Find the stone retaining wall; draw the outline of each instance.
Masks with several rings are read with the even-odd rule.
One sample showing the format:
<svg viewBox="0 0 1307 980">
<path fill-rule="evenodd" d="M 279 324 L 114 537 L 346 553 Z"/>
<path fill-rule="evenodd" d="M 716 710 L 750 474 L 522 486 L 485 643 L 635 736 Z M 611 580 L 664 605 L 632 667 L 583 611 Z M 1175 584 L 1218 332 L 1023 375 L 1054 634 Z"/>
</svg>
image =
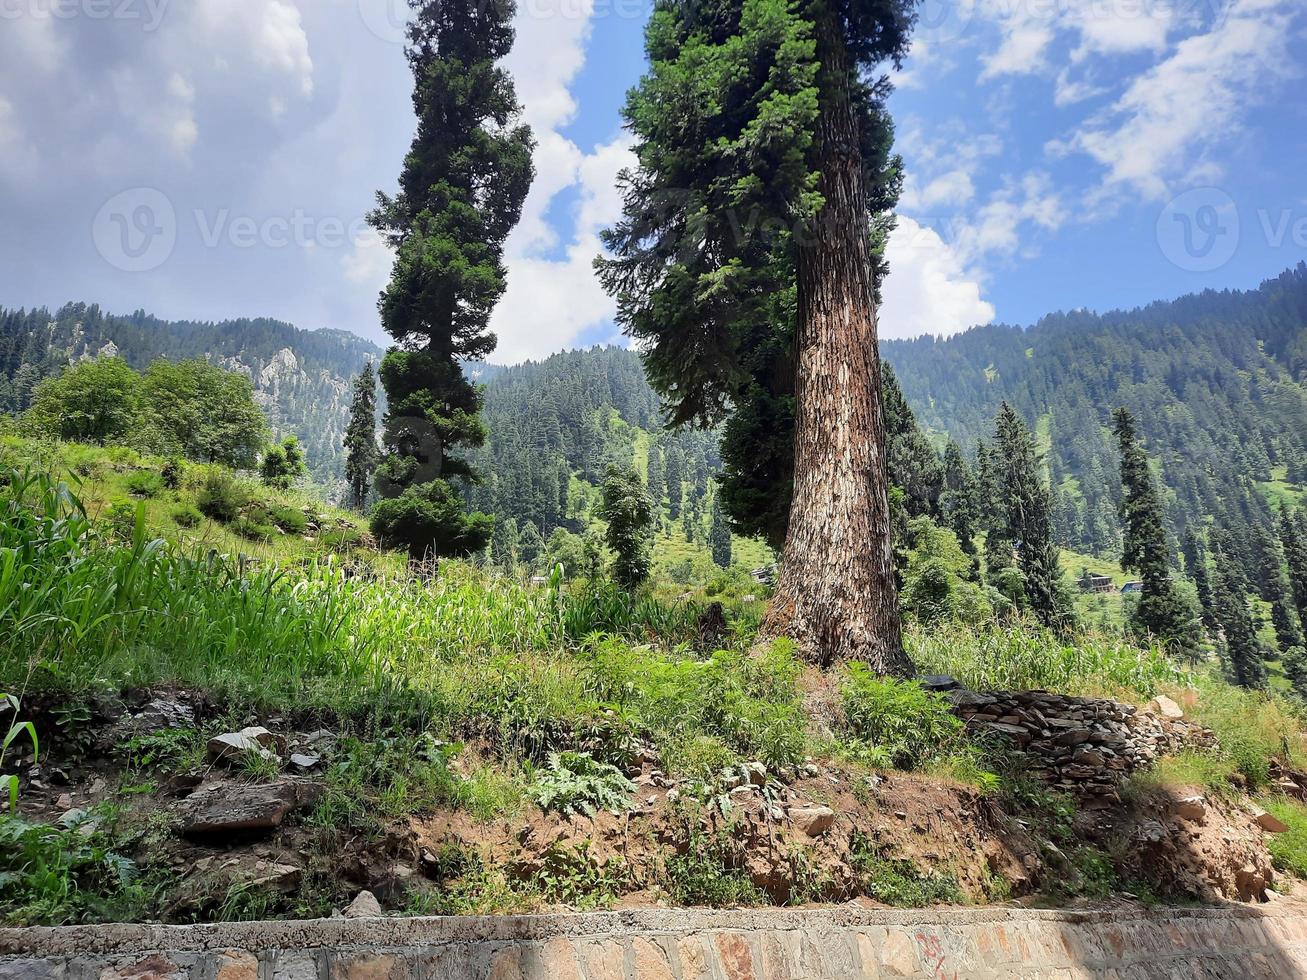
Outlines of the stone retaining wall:
<svg viewBox="0 0 1307 980">
<path fill-rule="evenodd" d="M 646 910 L 580 915 L 457 918 L 330 920 L 173 927 L 131 925 L 0 931 L 0 980 L 475 980 L 845 980 L 849 978 L 919 978 L 923 980 L 1078 980 L 1092 976 L 1120 980 L 1307 977 L 1307 907 L 1282 902 L 1260 908 L 1232 907 L 1156 911 L 1067 912 L 1015 909 L 936 909 L 907 912 L 870 910 L 855 906 L 818 910 L 758 910 L 723 912 Z"/>
<path fill-rule="evenodd" d="M 1106 699 L 1072 697 L 1043 691 L 978 693 L 962 690 L 947 691 L 959 716 L 975 731 L 995 735 L 1015 745 L 1018 754 L 1029 756 L 1029 774 L 1061 790 L 1088 798 L 1089 805 L 1108 805 L 1119 802 L 1118 788 L 1123 780 L 1132 772 L 1182 748 L 1204 748 L 1216 744 L 1212 732 L 1185 720 L 1178 704 L 1162 697 L 1143 708 Z"/>
</svg>

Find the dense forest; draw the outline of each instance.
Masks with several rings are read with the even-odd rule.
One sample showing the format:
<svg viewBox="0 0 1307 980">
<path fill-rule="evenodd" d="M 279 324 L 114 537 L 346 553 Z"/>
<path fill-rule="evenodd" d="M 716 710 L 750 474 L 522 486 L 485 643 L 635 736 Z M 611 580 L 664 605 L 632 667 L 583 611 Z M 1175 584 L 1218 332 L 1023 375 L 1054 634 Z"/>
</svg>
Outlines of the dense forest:
<svg viewBox="0 0 1307 980">
<path fill-rule="evenodd" d="M 1250 569 L 1276 526 L 1275 500 L 1293 498 L 1307 479 L 1307 271 L 1301 264 L 1251 291 L 1208 291 L 1126 312 L 1055 314 L 1028 328 L 984 326 L 950 338 L 885 342 L 884 352 L 903 391 L 889 396 L 890 425 L 906 434 L 890 445 L 898 481 L 908 492 L 909 512 L 929 512 L 942 490 L 944 451 L 950 438 L 974 464 L 979 440 L 991 438 L 999 406 L 1006 400 L 1034 430 L 1051 478 L 1056 543 L 1083 553 L 1116 556 L 1121 548 L 1119 459 L 1110 413 L 1121 405 L 1130 410 L 1160 478 L 1167 529 L 1175 546 L 1211 518 L 1233 531 L 1231 545 Z M 483 385 L 488 442 L 469 455 L 482 480 L 467 489 L 471 506 L 535 529 L 546 539 L 555 527 L 582 530 L 608 464 L 635 465 L 664 503 L 660 520 L 707 533 L 720 455 L 715 432 L 663 430 L 658 403 L 634 351 L 598 347 L 515 366 L 467 365 L 469 376 Z M 162 321 L 141 313 L 118 318 L 86 304 L 69 304 L 56 313 L 0 309 L 0 407 L 11 412 L 26 409 L 35 383 L 75 361 L 113 350 L 138 369 L 158 357 L 202 357 L 249 375 L 276 432 L 299 434 L 312 473 L 321 483 L 340 484 L 351 377 L 380 350 L 362 339 L 337 331 L 304 331 L 272 320 L 238 320 L 218 324 Z M 930 445 L 924 447 L 916 426 L 894 421 L 913 412 Z"/>
</svg>

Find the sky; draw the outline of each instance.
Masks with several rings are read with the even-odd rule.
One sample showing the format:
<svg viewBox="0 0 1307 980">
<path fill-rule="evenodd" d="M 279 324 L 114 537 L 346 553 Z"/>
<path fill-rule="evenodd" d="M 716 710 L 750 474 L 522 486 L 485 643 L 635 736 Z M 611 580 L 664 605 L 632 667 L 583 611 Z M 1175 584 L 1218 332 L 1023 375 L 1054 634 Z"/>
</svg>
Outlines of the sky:
<svg viewBox="0 0 1307 980">
<path fill-rule="evenodd" d="M 1302 0 L 928 0 L 890 105 L 907 176 L 880 314 L 881 336 L 949 335 L 988 321 L 1027 324 L 1054 310 L 1125 308 L 1203 288 L 1248 288 L 1307 257 L 1307 10 Z M 383 342 L 375 305 L 391 260 L 363 220 L 378 190 L 393 191 L 415 125 L 402 43 L 403 0 L 0 0 L 0 307 L 58 306 L 67 301 L 95 302 L 117 314 L 140 309 L 171 320 L 271 316 L 305 328 L 343 328 Z M 537 177 L 506 251 L 509 287 L 491 323 L 501 342 L 492 360 L 509 363 L 576 346 L 620 340 L 611 303 L 592 275 L 601 230 L 621 214 L 615 176 L 634 161 L 619 115 L 624 96 L 644 70 L 642 33 L 651 0 L 519 0 L 517 43 L 507 63 L 537 140 Z"/>
</svg>

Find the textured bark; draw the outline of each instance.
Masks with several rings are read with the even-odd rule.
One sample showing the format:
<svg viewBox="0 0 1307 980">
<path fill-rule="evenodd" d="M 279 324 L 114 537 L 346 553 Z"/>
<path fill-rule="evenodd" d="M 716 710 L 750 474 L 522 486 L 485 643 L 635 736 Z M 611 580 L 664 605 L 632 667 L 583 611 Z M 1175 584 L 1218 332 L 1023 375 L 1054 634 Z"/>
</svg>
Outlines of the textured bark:
<svg viewBox="0 0 1307 980">
<path fill-rule="evenodd" d="M 857 658 L 881 673 L 908 676 L 914 670 L 902 647 L 891 539 L 884 424 L 865 187 L 858 129 L 850 100 L 848 55 L 837 22 L 828 14 L 817 22 L 818 50 L 823 67 L 816 153 L 825 205 L 817 226 L 798 247 L 798 321 L 794 490 L 780 579 L 763 629 L 766 636 L 791 636 L 810 660 L 822 666 Z"/>
</svg>

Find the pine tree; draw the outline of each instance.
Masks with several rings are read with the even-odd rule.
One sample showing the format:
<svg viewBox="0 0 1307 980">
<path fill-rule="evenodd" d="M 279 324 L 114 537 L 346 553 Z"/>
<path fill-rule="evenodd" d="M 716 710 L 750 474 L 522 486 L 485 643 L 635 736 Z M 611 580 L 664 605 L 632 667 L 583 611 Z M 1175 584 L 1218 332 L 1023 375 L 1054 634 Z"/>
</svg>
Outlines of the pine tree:
<svg viewBox="0 0 1307 980">
<path fill-rule="evenodd" d="M 1279 532 L 1287 566 L 1290 591 L 1300 622 L 1307 626 L 1307 535 L 1305 531 L 1302 510 L 1294 513 L 1285 508 L 1281 513 L 1279 521 Z"/>
<path fill-rule="evenodd" d="M 606 541 L 614 553 L 614 576 L 624 588 L 636 588 L 647 579 L 650 571 L 649 540 L 653 514 L 653 505 L 638 474 L 633 471 L 624 472 L 612 467 L 602 486 L 600 516 L 607 522 Z"/>
<path fill-rule="evenodd" d="M 709 541 L 712 558 L 715 564 L 722 568 L 729 568 L 732 562 L 732 540 L 731 531 L 721 504 L 719 494 L 714 494 L 711 513 L 711 524 Z"/>
<path fill-rule="evenodd" d="M 497 565 L 511 569 L 516 565 L 519 548 L 519 534 L 517 522 L 514 518 L 510 517 L 496 522 L 491 544 L 491 551 L 492 559 Z"/>
<path fill-rule="evenodd" d="M 648 492 L 657 509 L 661 509 L 663 500 L 667 490 L 667 471 L 664 455 L 661 448 L 656 445 L 651 445 L 648 454 Z"/>
<path fill-rule="evenodd" d="M 1122 567 L 1137 572 L 1142 579 L 1142 592 L 1133 612 L 1134 625 L 1144 634 L 1155 636 L 1180 649 L 1193 649 L 1197 644 L 1194 616 L 1171 580 L 1166 536 L 1160 499 L 1146 455 L 1138 439 L 1134 417 L 1121 406 L 1113 413 L 1114 431 L 1118 440 L 1121 459 L 1121 481 L 1123 490 L 1122 517 L 1124 532 Z"/>
<path fill-rule="evenodd" d="M 891 535 L 885 422 L 876 328 L 877 283 L 884 270 L 882 249 L 901 182 L 885 100 L 891 87 L 880 71 L 903 56 L 915 15 L 911 0 L 819 0 L 810 4 L 721 0 L 710 4 L 658 3 L 645 34 L 651 69 L 628 97 L 624 115 L 635 136 L 639 169 L 624 182 L 625 219 L 603 238 L 614 258 L 599 262 L 601 280 L 618 301 L 618 319 L 643 345 L 651 382 L 667 401 L 672 423 L 713 425 L 725 418 L 723 500 L 737 522 L 785 539 L 783 566 L 763 634 L 790 636 L 819 665 L 857 657 L 883 673 L 908 674 L 913 668 L 902 647 Z"/>
<path fill-rule="evenodd" d="M 531 570 L 535 569 L 545 550 L 545 542 L 536 524 L 528 520 L 521 528 L 518 537 L 518 555 L 521 563 Z"/>
<path fill-rule="evenodd" d="M 348 424 L 344 440 L 346 454 L 345 477 L 348 489 L 348 503 L 356 510 L 363 510 L 366 505 L 379 456 L 376 435 L 376 379 L 371 362 L 368 362 L 355 380 Z"/>
<path fill-rule="evenodd" d="M 973 556 L 977 553 L 974 538 L 976 509 L 975 488 L 975 479 L 962 454 L 961 446 L 951 439 L 945 449 L 943 464 L 943 488 L 940 498 L 940 508 L 946 526 L 953 531 L 965 553 Z"/>
<path fill-rule="evenodd" d="M 1229 551 L 1231 536 L 1227 532 L 1221 535 L 1215 549 L 1214 605 L 1224 640 L 1225 657 L 1231 682 L 1247 688 L 1260 688 L 1265 686 L 1267 676 L 1262 649 L 1257 637 L 1248 602 L 1250 586 L 1239 562 L 1232 559 Z"/>
<path fill-rule="evenodd" d="M 685 460 L 683 451 L 678 446 L 671 446 L 667 452 L 665 474 L 669 504 L 669 515 L 674 520 L 680 516 L 683 497 L 684 468 Z"/>
<path fill-rule="evenodd" d="M 1040 473 L 1040 463 L 1030 430 L 1005 401 L 997 418 L 994 448 L 989 460 L 998 490 L 998 501 L 1002 514 L 1002 537 L 1017 547 L 1019 567 L 1025 577 L 1025 591 L 1031 610 L 1043 625 L 1058 629 L 1068 626 L 1072 616 L 1061 582 L 1063 575 L 1059 561 L 1059 552 L 1052 539 L 1051 497 Z"/>
<path fill-rule="evenodd" d="M 482 515 L 469 515 L 450 505 L 457 499 L 445 478 L 471 475 L 467 464 L 454 450 L 483 444 L 479 394 L 463 373 L 459 359 L 483 359 L 497 343 L 488 329 L 489 318 L 506 285 L 502 253 L 505 239 L 517 222 L 533 175 L 530 128 L 515 123 L 521 113 L 510 77 L 497 63 L 509 53 L 514 39 L 512 0 L 479 4 L 446 3 L 441 0 L 409 0 L 413 10 L 406 52 L 415 82 L 413 103 L 419 124 L 394 197 L 381 193 L 369 220 L 396 253 L 391 279 L 379 302 L 382 325 L 395 341 L 379 371 L 389 401 L 383 437 L 387 452 L 377 472 L 377 489 L 383 499 L 373 511 L 373 531 L 384 544 L 403 544 L 415 556 L 451 547 L 464 554 L 484 547 L 492 524 Z"/>
</svg>

